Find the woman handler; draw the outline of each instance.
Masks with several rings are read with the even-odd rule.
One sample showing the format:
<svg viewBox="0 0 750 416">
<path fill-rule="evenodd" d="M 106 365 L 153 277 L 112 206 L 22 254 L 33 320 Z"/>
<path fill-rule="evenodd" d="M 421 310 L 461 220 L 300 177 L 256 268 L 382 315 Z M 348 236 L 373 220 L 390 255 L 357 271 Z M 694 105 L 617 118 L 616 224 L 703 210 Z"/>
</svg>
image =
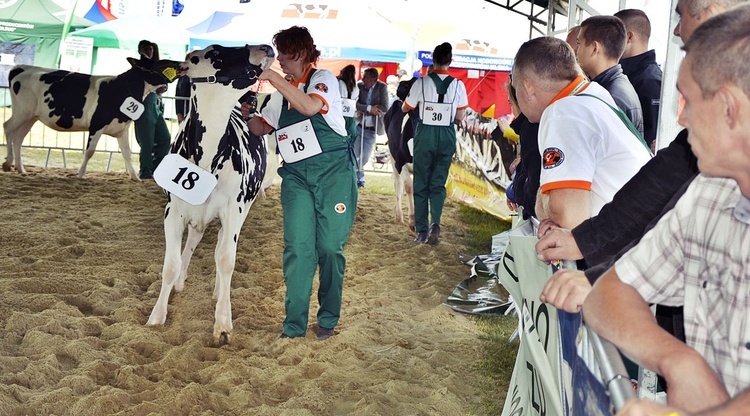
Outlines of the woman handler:
<svg viewBox="0 0 750 416">
<path fill-rule="evenodd" d="M 448 68 L 452 60 L 452 46 L 448 43 L 442 43 L 433 50 L 433 61 L 434 71 L 414 82 L 401 110 L 407 112 L 420 106 L 420 118 L 414 134 L 414 150 L 413 154 L 415 219 L 417 235 L 415 242 L 421 243 L 438 244 L 440 231 L 440 221 L 446 195 L 445 186 L 451 161 L 456 149 L 456 133 L 453 122 L 464 120 L 464 110 L 469 106 L 465 85 L 448 74 Z M 432 221 L 428 231 L 428 213 Z"/>
<path fill-rule="evenodd" d="M 340 316 L 345 262 L 343 250 L 353 224 L 358 196 L 352 147 L 345 127 L 337 78 L 329 71 L 313 67 L 320 55 L 307 28 L 294 26 L 275 34 L 273 41 L 278 53 L 277 59 L 283 72 L 291 77 L 289 81 L 273 70 L 265 70 L 259 78 L 270 82 L 277 90 L 261 109 L 261 117 L 250 118 L 248 124 L 253 134 L 262 135 L 275 131 L 279 151 L 284 161 L 278 171 L 281 177 L 281 200 L 283 211 L 284 235 L 283 272 L 287 290 L 285 298 L 286 315 L 281 338 L 292 338 L 306 336 L 310 299 L 315 271 L 319 267 L 320 283 L 318 293 L 319 305 L 316 333 L 318 339 L 326 339 L 333 335 Z M 248 116 L 248 106 L 243 104 L 243 115 Z"/>
</svg>

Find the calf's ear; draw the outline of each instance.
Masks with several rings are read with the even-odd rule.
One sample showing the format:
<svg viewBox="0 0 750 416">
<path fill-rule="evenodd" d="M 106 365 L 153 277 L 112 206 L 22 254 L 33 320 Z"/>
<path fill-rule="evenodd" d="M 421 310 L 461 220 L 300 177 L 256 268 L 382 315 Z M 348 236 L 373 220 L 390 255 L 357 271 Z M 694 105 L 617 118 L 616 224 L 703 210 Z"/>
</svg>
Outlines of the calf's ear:
<svg viewBox="0 0 750 416">
<path fill-rule="evenodd" d="M 129 62 L 131 66 L 136 66 L 138 59 L 137 59 L 130 57 L 126 57 L 127 61 Z"/>
</svg>

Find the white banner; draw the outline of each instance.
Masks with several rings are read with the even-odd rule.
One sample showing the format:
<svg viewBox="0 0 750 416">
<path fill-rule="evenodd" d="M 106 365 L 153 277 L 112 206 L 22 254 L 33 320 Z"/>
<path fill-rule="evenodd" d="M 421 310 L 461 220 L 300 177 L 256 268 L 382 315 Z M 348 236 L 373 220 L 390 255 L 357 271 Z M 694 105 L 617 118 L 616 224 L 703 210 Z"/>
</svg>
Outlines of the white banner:
<svg viewBox="0 0 750 416">
<path fill-rule="evenodd" d="M 557 310 L 538 300 L 544 285 L 552 273 L 552 267 L 537 260 L 534 245 L 538 242 L 529 222 L 524 222 L 510 232 L 509 243 L 497 271 L 498 279 L 512 296 L 519 311 L 520 345 L 502 416 L 553 415 L 563 415 L 562 396 L 560 383 L 561 355 L 559 343 L 559 328 Z"/>
</svg>

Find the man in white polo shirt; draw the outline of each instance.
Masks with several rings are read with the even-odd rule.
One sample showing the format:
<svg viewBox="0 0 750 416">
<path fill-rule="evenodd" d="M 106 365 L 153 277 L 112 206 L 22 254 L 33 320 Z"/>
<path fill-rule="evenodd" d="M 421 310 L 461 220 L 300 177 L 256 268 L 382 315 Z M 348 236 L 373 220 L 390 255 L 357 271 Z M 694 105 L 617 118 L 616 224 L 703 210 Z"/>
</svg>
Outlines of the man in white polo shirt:
<svg viewBox="0 0 750 416">
<path fill-rule="evenodd" d="M 565 41 L 550 37 L 542 37 L 528 41 L 521 46 L 515 58 L 512 76 L 521 110 L 531 122 L 540 122 L 539 147 L 542 159 L 542 171 L 540 177 L 540 195 L 537 199 L 536 212 L 540 219 L 549 219 L 563 228 L 571 228 L 598 212 L 613 196 L 650 158 L 650 152 L 634 130 L 632 124 L 617 107 L 610 94 L 602 86 L 585 80 L 572 49 Z"/>
</svg>

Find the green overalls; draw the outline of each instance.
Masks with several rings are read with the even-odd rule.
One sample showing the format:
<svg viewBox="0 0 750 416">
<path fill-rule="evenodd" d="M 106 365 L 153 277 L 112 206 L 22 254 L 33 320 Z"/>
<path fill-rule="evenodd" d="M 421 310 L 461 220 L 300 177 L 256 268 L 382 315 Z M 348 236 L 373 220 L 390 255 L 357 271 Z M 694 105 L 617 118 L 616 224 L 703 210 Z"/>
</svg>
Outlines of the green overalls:
<svg viewBox="0 0 750 416">
<path fill-rule="evenodd" d="M 417 232 L 423 232 L 428 230 L 430 223 L 428 216 L 428 211 L 432 222 L 439 225 L 446 196 L 445 185 L 447 181 L 449 169 L 456 149 L 456 134 L 452 121 L 449 126 L 424 125 L 424 120 L 420 120 L 415 130 L 414 137 L 414 153 L 413 157 L 414 181 L 415 226 Z M 439 95 L 438 102 L 442 104 L 450 83 L 455 79 L 449 76 L 443 80 L 436 74 L 432 73 L 428 75 L 435 84 Z M 425 101 L 421 106 L 425 107 Z"/>
<path fill-rule="evenodd" d="M 323 153 L 292 163 L 284 163 L 277 171 L 282 178 L 281 189 L 281 199 L 283 211 L 284 237 L 283 270 L 286 287 L 285 303 L 286 317 L 283 324 L 283 332 L 290 337 L 304 336 L 307 329 L 310 300 L 315 272 L 318 266 L 320 283 L 318 292 L 319 310 L 317 314 L 317 322 L 320 327 L 333 328 L 337 325 L 340 315 L 345 264 L 343 250 L 354 221 L 358 194 L 351 145 L 347 136 L 340 135 L 329 127 L 320 113 L 308 118 L 294 109 L 288 109 L 288 103 L 284 98 L 278 124 L 281 129 L 306 119 L 310 120 Z M 308 77 L 304 89 L 307 93 Z"/>
<path fill-rule="evenodd" d="M 135 127 L 136 139 L 141 149 L 139 161 L 140 167 L 139 176 L 143 179 L 152 177 L 155 170 L 161 161 L 167 154 L 169 150 L 171 139 L 171 135 L 163 117 L 163 113 L 159 107 L 157 101 L 157 92 L 152 92 L 143 100 L 144 112 L 134 123 Z"/>
</svg>

